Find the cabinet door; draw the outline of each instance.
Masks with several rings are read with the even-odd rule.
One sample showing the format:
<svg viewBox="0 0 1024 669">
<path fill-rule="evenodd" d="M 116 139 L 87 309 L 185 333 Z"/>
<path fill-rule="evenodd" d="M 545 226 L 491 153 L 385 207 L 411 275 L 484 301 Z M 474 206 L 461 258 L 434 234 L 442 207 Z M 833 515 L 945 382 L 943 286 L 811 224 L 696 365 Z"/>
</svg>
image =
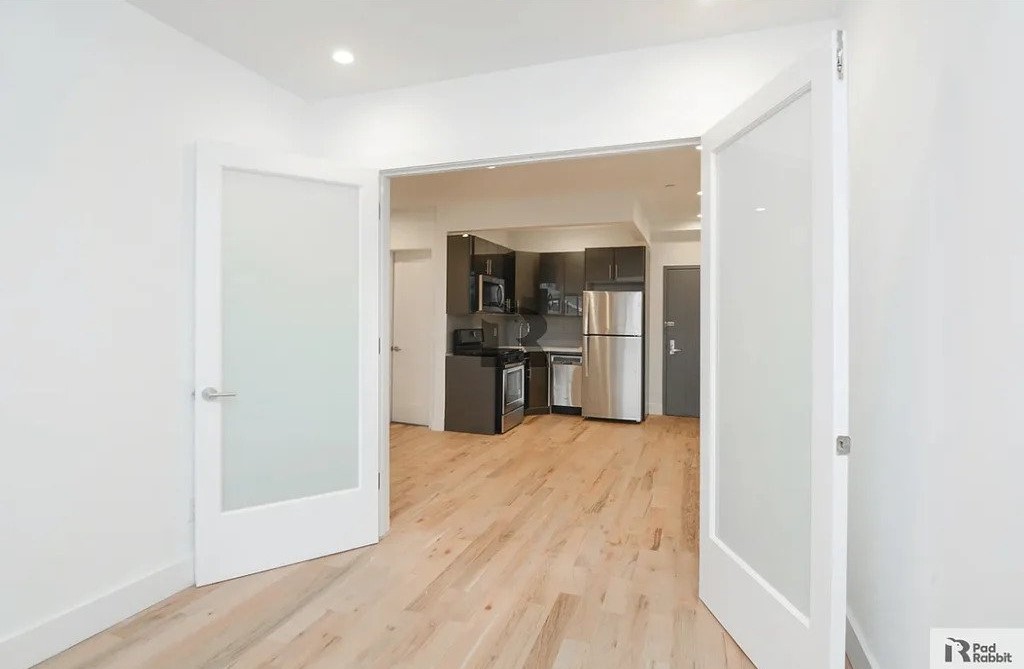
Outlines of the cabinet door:
<svg viewBox="0 0 1024 669">
<path fill-rule="evenodd" d="M 563 314 L 571 316 L 582 316 L 582 298 L 585 287 L 585 252 L 568 252 L 563 254 L 564 263 Z"/>
<path fill-rule="evenodd" d="M 614 281 L 615 249 L 611 248 L 589 248 L 585 250 L 585 280 L 587 284 L 594 283 L 606 283 Z"/>
<path fill-rule="evenodd" d="M 561 253 L 541 253 L 540 257 L 538 283 L 538 295 L 539 299 L 538 312 L 543 315 L 561 315 L 563 310 L 564 261 Z"/>
<path fill-rule="evenodd" d="M 471 238 L 465 238 L 457 235 L 447 237 L 447 313 L 451 315 L 466 315 L 472 311 L 471 304 Z"/>
<path fill-rule="evenodd" d="M 528 370 L 527 405 L 528 409 L 546 410 L 549 405 L 548 362 L 547 354 L 543 352 L 530 352 L 528 359 Z"/>
<path fill-rule="evenodd" d="M 538 314 L 538 276 L 540 257 L 539 253 L 527 252 L 514 252 L 514 275 L 512 283 L 514 293 L 511 295 L 516 312 L 524 314 Z"/>
<path fill-rule="evenodd" d="M 639 246 L 637 247 L 621 247 L 614 249 L 614 280 L 618 282 L 640 282 L 644 281 L 646 270 L 646 247 Z"/>
</svg>

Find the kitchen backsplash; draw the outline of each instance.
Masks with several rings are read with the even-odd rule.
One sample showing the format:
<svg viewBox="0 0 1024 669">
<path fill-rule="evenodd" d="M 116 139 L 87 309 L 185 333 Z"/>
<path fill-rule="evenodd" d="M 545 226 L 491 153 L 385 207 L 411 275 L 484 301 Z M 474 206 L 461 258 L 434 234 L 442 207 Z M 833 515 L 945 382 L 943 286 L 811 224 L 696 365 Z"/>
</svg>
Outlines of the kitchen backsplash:
<svg viewBox="0 0 1024 669">
<path fill-rule="evenodd" d="M 498 346 L 516 346 L 520 344 L 519 336 L 524 319 L 530 326 L 530 332 L 521 343 L 528 344 L 579 346 L 582 341 L 582 319 L 578 317 L 554 316 L 527 316 L 523 317 L 509 315 L 473 314 L 464 316 L 447 316 L 447 352 L 451 351 L 452 334 L 455 329 L 485 327 L 485 342 L 490 343 L 492 333 L 496 330 Z"/>
</svg>

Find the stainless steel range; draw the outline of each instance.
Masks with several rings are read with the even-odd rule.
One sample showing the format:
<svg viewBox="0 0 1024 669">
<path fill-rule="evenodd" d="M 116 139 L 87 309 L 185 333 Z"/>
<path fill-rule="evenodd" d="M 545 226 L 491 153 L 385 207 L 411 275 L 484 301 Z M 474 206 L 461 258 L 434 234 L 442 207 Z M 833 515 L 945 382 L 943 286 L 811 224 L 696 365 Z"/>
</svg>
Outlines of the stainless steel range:
<svg viewBox="0 0 1024 669">
<path fill-rule="evenodd" d="M 512 347 L 484 347 L 483 329 L 476 328 L 454 330 L 453 354 L 457 356 L 468 356 L 478 358 L 482 367 L 494 370 L 494 382 L 496 386 L 496 398 L 492 412 L 495 433 L 504 433 L 522 422 L 525 412 L 526 373 L 525 368 L 525 352 L 522 348 Z M 456 407 L 446 407 L 446 414 L 452 415 L 460 408 Z"/>
</svg>

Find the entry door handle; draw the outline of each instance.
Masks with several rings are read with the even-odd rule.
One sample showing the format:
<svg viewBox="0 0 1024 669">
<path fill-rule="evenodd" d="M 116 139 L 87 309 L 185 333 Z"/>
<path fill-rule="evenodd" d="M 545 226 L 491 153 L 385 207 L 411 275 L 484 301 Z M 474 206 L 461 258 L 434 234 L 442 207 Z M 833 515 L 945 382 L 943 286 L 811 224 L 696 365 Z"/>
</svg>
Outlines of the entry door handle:
<svg viewBox="0 0 1024 669">
<path fill-rule="evenodd" d="M 390 349 L 394 352 L 399 352 L 402 350 L 401 347 L 400 347 L 396 345 L 392 345 Z"/>
<path fill-rule="evenodd" d="M 669 339 L 669 346 L 668 355 L 674 355 L 678 353 L 683 352 L 676 347 L 676 339 Z"/>
<path fill-rule="evenodd" d="M 233 397 L 237 396 L 237 392 L 220 392 L 216 389 L 211 387 L 206 387 L 201 393 L 202 398 L 208 401 L 212 401 L 216 399 Z"/>
</svg>

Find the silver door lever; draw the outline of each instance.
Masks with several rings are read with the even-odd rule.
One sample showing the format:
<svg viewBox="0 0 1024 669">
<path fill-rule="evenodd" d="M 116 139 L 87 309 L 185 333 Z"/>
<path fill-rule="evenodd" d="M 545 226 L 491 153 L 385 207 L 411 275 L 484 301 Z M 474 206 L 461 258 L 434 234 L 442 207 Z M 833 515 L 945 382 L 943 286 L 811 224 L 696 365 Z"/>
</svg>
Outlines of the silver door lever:
<svg viewBox="0 0 1024 669">
<path fill-rule="evenodd" d="M 668 355 L 674 355 L 681 352 L 681 349 L 676 348 L 676 341 L 673 339 L 669 339 L 669 346 Z"/>
<path fill-rule="evenodd" d="M 201 393 L 202 398 L 208 401 L 210 401 L 221 398 L 233 397 L 237 396 L 237 392 L 220 392 L 211 387 L 206 387 Z"/>
</svg>

